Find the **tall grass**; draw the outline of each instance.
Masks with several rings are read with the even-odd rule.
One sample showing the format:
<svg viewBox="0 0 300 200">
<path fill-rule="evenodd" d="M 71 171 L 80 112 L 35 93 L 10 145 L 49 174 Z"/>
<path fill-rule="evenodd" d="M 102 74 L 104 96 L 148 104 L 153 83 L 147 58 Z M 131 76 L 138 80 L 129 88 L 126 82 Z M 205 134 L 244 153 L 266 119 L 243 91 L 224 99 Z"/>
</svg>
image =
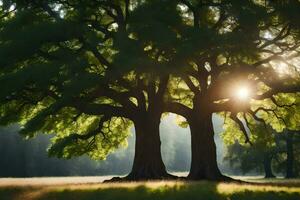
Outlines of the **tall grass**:
<svg viewBox="0 0 300 200">
<path fill-rule="evenodd" d="M 0 188 L 0 200 L 17 200 L 19 199 L 26 200 L 32 199 L 37 200 L 120 200 L 194 200 L 300 200 L 300 187 L 279 185 L 281 186 L 263 184 L 265 185 L 226 183 L 204 182 L 205 181 L 189 183 L 183 182 L 156 182 L 134 183 L 108 184 L 94 184 L 72 185 L 56 186 L 30 187 L 20 187 L 14 188 L 12 187 Z"/>
</svg>

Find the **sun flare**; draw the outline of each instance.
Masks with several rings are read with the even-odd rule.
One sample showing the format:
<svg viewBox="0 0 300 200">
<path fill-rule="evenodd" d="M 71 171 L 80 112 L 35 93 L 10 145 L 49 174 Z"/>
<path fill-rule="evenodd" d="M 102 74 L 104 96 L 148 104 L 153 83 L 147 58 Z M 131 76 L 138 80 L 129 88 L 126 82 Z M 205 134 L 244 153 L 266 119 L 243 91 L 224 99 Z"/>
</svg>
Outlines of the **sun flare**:
<svg viewBox="0 0 300 200">
<path fill-rule="evenodd" d="M 249 91 L 248 87 L 244 86 L 237 89 L 237 91 L 236 96 L 241 100 L 247 100 L 249 98 L 250 94 L 250 89 Z"/>
</svg>

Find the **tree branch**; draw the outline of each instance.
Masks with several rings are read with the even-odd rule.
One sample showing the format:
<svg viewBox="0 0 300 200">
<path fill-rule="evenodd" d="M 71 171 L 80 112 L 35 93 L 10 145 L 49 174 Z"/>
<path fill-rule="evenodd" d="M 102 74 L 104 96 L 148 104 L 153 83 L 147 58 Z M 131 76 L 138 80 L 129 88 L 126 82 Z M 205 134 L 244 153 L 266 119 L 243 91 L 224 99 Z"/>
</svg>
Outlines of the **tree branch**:
<svg viewBox="0 0 300 200">
<path fill-rule="evenodd" d="M 186 106 L 183 105 L 183 104 L 175 102 L 169 102 L 165 103 L 164 111 L 167 112 L 169 112 L 177 114 L 182 116 L 186 118 L 186 119 L 191 118 L 191 114 L 192 110 Z"/>
<path fill-rule="evenodd" d="M 240 122 L 240 120 L 235 114 L 230 116 L 231 118 L 232 119 L 237 123 L 240 128 L 240 129 L 243 133 L 245 137 L 245 143 L 248 143 L 252 145 L 252 144 L 245 128 L 242 122 L 241 120 Z"/>
</svg>

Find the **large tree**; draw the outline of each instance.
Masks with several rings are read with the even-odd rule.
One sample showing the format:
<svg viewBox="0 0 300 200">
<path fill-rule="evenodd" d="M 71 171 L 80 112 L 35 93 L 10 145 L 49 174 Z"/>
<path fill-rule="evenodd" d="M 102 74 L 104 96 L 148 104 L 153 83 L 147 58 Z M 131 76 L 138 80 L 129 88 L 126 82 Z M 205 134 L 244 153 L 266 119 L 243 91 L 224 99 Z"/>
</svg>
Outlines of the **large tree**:
<svg viewBox="0 0 300 200">
<path fill-rule="evenodd" d="M 1 60 L 1 123 L 5 125 L 18 122 L 23 126 L 21 133 L 28 137 L 33 136 L 38 132 L 51 133 L 55 134 L 52 145 L 49 150 L 50 155 L 67 158 L 89 153 L 90 157 L 104 159 L 106 155 L 126 142 L 131 122 L 135 125 L 136 138 L 136 149 L 132 171 L 125 179 L 132 180 L 171 178 L 172 176 L 167 173 L 161 157 L 159 126 L 161 115 L 163 111 L 163 100 L 168 81 L 168 72 L 169 64 L 164 61 L 173 41 L 166 38 L 177 34 L 165 24 L 176 24 L 180 18 L 172 18 L 179 15 L 175 8 L 176 4 L 158 4 L 158 1 L 153 4 L 144 4 L 137 1 L 54 1 L 3 1 L 2 11 L 7 13 L 1 18 L 1 40 L 0 55 L 6 60 Z M 151 33 L 148 26 L 141 24 L 143 16 L 151 28 L 158 28 L 159 34 Z M 156 8 L 157 19 L 153 20 L 148 10 Z M 166 19 L 165 14 L 173 17 Z M 164 43 L 161 38 L 165 34 Z M 165 17 L 165 21 L 158 20 Z"/>
<path fill-rule="evenodd" d="M 166 105 L 166 110 L 184 116 L 191 129 L 192 143 L 192 160 L 190 172 L 187 178 L 194 179 L 209 179 L 213 180 L 226 179 L 219 171 L 216 160 L 216 151 L 212 121 L 213 114 L 217 113 L 232 120 L 236 127 L 235 131 L 243 133 L 247 142 L 251 142 L 245 128 L 257 122 L 270 124 L 279 131 L 284 127 L 288 126 L 292 129 L 300 128 L 295 124 L 299 115 L 297 110 L 299 85 L 299 70 L 298 66 L 299 53 L 299 21 L 298 23 L 300 5 L 299 1 L 231 1 L 227 0 L 221 1 L 196 1 L 182 0 L 180 5 L 183 17 L 190 28 L 186 28 L 181 33 L 182 42 L 177 51 L 187 56 L 189 61 L 180 73 L 174 74 L 174 80 L 169 90 L 171 100 Z M 290 113 L 289 120 L 283 120 Z"/>
</svg>

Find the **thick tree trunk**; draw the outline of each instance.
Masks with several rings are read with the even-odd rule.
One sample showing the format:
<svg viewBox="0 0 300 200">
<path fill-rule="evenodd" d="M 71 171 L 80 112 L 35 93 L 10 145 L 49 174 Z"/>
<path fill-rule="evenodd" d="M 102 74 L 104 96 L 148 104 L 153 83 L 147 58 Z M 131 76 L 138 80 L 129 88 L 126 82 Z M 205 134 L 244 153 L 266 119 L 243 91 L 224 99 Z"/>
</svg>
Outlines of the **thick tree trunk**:
<svg viewBox="0 0 300 200">
<path fill-rule="evenodd" d="M 160 121 L 163 110 L 163 99 L 165 90 L 166 90 L 169 77 L 167 76 L 165 77 L 161 77 L 158 90 L 156 92 L 156 83 L 154 79 L 149 82 L 147 89 L 147 102 L 144 93 L 144 88 L 139 92 L 138 107 L 135 113 L 136 115 L 131 118 L 134 124 L 135 128 L 136 141 L 135 146 L 135 154 L 133 163 L 132 170 L 129 175 L 120 180 L 131 181 L 156 180 L 163 179 L 173 179 L 177 177 L 167 173 L 166 168 L 163 162 L 161 154 L 161 145 L 159 129 Z M 120 179 L 115 179 L 119 181 Z"/>
<path fill-rule="evenodd" d="M 191 140 L 192 158 L 190 172 L 187 179 L 194 180 L 200 180 L 204 179 L 209 180 L 228 180 L 227 177 L 223 176 L 220 171 L 217 164 L 216 147 L 214 140 L 214 133 L 212 121 L 212 114 L 210 113 L 205 115 L 200 112 L 195 112 L 193 117 L 188 120 L 190 126 L 191 136 Z"/>
<path fill-rule="evenodd" d="M 264 157 L 264 161 L 263 165 L 264 163 L 265 178 L 273 178 L 275 177 L 272 171 L 272 167 L 271 162 L 272 164 L 272 159 L 270 155 L 269 154 L 265 154 Z"/>
<path fill-rule="evenodd" d="M 174 178 L 170 175 L 167 172 L 161 156 L 161 144 L 159 132 L 160 116 L 154 118 L 148 117 L 147 119 L 143 119 L 143 117 L 135 123 L 136 137 L 135 151 L 135 155 L 132 170 L 129 175 L 124 179 L 128 180 L 146 180 L 161 179 Z"/>
<path fill-rule="evenodd" d="M 294 170 L 294 156 L 293 139 L 293 133 L 291 133 L 287 132 L 286 145 L 287 155 L 286 172 L 286 178 L 293 178 L 295 177 Z"/>
</svg>

